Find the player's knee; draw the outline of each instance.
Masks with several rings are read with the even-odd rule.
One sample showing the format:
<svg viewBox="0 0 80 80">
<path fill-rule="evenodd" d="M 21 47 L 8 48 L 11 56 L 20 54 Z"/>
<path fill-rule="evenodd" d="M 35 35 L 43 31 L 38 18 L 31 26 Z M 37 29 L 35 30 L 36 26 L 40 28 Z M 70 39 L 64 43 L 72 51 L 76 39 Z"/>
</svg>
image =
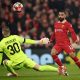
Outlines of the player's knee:
<svg viewBox="0 0 80 80">
<path fill-rule="evenodd" d="M 3 61 L 3 64 L 6 65 L 8 60 L 7 59 Z"/>
<path fill-rule="evenodd" d="M 7 59 L 3 61 L 3 64 L 6 66 L 10 66 L 11 65 L 9 59 L 8 61 Z"/>
<path fill-rule="evenodd" d="M 72 52 L 68 55 L 72 58 L 76 57 L 74 56 L 76 55 Z"/>
<path fill-rule="evenodd" d="M 51 51 L 51 55 L 56 55 L 57 53 L 56 49 L 52 49 Z"/>
</svg>

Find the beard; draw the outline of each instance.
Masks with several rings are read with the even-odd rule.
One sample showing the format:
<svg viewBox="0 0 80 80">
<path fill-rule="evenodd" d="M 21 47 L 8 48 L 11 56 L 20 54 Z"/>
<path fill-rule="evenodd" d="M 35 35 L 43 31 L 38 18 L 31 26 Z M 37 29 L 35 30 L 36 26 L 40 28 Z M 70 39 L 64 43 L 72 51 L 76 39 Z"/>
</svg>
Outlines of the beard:
<svg viewBox="0 0 80 80">
<path fill-rule="evenodd" d="M 65 19 L 60 17 L 57 19 L 61 22 Z"/>
</svg>

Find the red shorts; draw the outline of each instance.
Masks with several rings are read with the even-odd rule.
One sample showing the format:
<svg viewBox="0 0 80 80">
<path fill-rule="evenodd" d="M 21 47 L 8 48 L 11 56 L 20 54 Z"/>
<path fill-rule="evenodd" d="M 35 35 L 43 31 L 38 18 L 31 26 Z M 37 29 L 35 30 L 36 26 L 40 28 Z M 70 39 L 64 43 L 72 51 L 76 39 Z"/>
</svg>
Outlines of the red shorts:
<svg viewBox="0 0 80 80">
<path fill-rule="evenodd" d="M 75 50 L 72 46 L 67 44 L 63 44 L 59 45 L 60 44 L 55 44 L 53 48 L 55 48 L 57 50 L 58 54 L 63 51 L 64 51 L 69 54 L 70 53 L 75 51 Z"/>
</svg>

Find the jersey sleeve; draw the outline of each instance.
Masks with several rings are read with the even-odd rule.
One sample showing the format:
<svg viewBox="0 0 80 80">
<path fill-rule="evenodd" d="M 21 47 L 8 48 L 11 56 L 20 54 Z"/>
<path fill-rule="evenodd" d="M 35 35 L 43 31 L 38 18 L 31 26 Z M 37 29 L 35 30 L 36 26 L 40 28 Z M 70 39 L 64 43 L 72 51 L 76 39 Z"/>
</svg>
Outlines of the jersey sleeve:
<svg viewBox="0 0 80 80">
<path fill-rule="evenodd" d="M 35 40 L 29 39 L 25 39 L 25 42 L 23 43 L 30 44 L 39 44 L 39 40 Z"/>
<path fill-rule="evenodd" d="M 50 38 L 50 42 L 54 41 L 55 37 L 55 33 L 53 32 Z"/>
<path fill-rule="evenodd" d="M 55 39 L 55 27 L 57 22 L 55 22 L 54 25 L 54 30 L 50 38 L 50 42 L 53 42 Z"/>
<path fill-rule="evenodd" d="M 71 36 L 74 42 L 77 40 L 77 36 L 71 24 L 69 22 L 67 27 L 69 31 L 71 34 Z"/>
<path fill-rule="evenodd" d="M 24 43 L 29 44 L 38 44 L 39 42 L 39 40 L 26 39 L 20 36 L 16 36 L 18 35 L 15 36 L 20 43 L 20 44 Z"/>
</svg>

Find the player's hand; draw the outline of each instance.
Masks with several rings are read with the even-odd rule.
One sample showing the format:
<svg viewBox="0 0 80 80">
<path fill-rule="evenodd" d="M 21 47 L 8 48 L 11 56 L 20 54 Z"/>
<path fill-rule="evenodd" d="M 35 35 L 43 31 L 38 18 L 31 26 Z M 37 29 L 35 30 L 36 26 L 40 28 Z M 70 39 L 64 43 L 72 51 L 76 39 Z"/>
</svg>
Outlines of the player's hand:
<svg viewBox="0 0 80 80">
<path fill-rule="evenodd" d="M 43 38 L 40 40 L 40 44 L 48 44 L 50 42 L 48 38 Z"/>
</svg>

